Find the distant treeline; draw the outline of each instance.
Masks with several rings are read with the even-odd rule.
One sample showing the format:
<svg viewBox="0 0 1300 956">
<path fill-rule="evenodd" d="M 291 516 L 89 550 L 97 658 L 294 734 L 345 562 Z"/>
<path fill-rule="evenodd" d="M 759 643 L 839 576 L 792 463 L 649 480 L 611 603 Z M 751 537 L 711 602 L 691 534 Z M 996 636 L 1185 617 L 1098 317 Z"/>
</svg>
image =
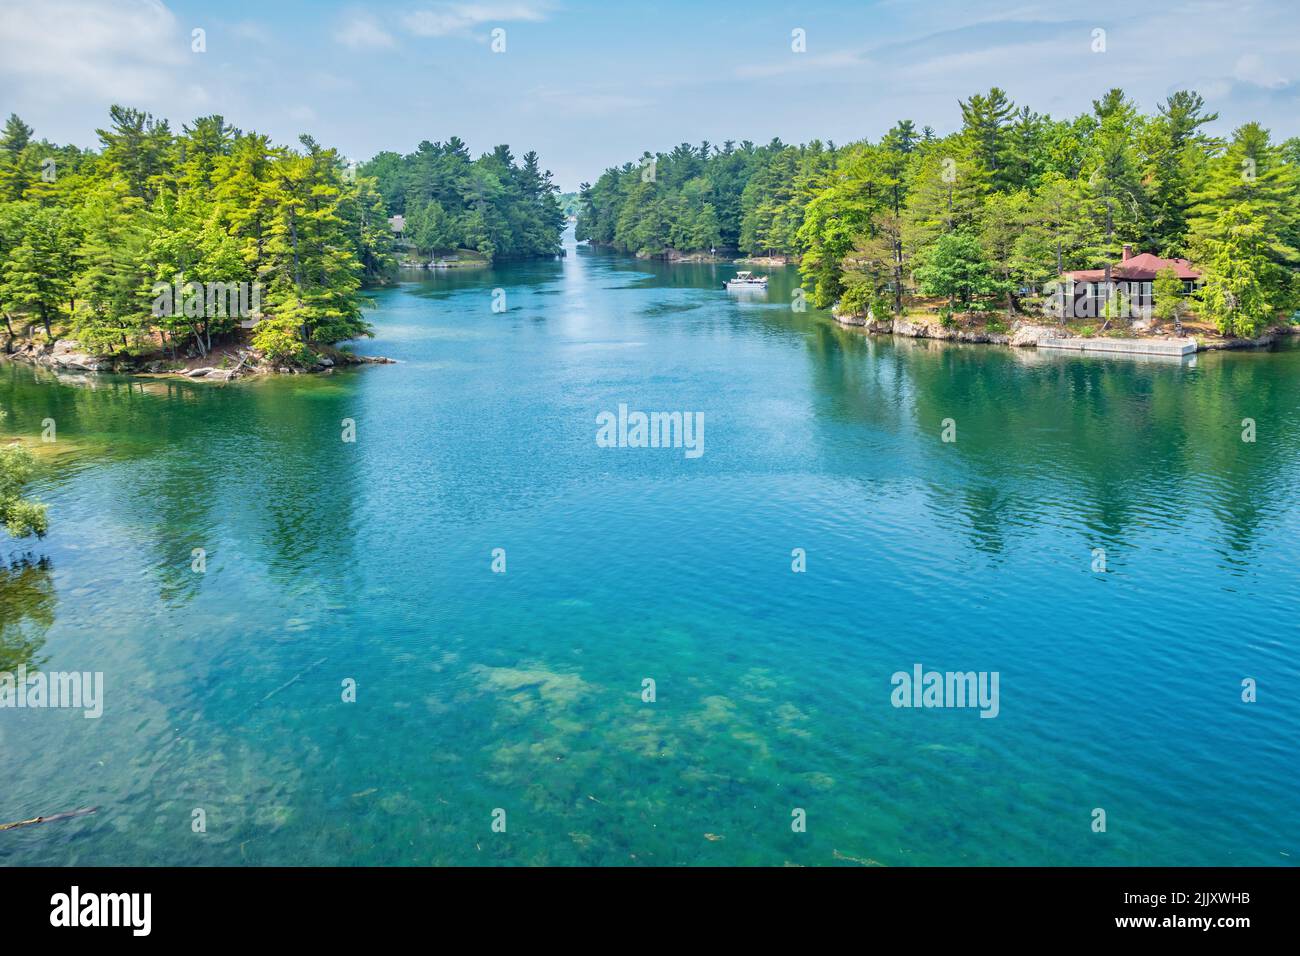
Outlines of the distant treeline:
<svg viewBox="0 0 1300 956">
<path fill-rule="evenodd" d="M 1167 257 L 1192 258 L 1205 275 L 1196 307 L 1224 332 L 1245 335 L 1300 306 L 1300 138 L 1274 144 L 1259 123 L 1245 123 L 1226 141 L 1204 130 L 1217 117 L 1193 91 L 1174 92 L 1153 115 L 1144 114 L 1118 89 L 1109 91 L 1084 115 L 1061 121 L 1014 104 L 996 88 L 961 102 L 962 129 L 944 137 L 904 119 L 875 143 L 786 145 L 781 142 L 683 146 L 608 170 L 581 190 L 578 238 L 641 254 L 721 249 L 800 256 L 804 283 L 817 304 L 855 311 L 900 312 L 911 293 L 950 296 L 956 304 L 983 298 L 1005 300 L 1010 311 L 1018 289 L 1038 286 L 1065 270 L 1102 267 L 1119 259 L 1124 243 Z"/>
<path fill-rule="evenodd" d="M 505 145 L 472 161 L 464 143 L 454 136 L 446 143 L 421 142 L 415 152 L 406 156 L 384 151 L 362 166 L 362 175 L 373 178 L 390 212 L 405 216 L 405 238 L 424 254 L 467 248 L 494 259 L 552 256 L 559 253 L 564 216 L 550 172 L 541 169 L 536 152 L 526 152 L 520 165 Z"/>
<path fill-rule="evenodd" d="M 146 112 L 113 106 L 97 152 L 35 140 L 31 128 L 12 114 L 0 135 L 0 309 L 11 344 L 22 328 L 40 328 L 48 341 L 65 334 L 99 355 L 202 352 L 250 327 L 252 345 L 275 362 L 309 361 L 314 343 L 333 343 L 371 333 L 362 316 L 363 286 L 388 276 L 396 265 L 389 216 L 406 212 L 409 232 L 422 250 L 471 248 L 490 256 L 550 255 L 558 251 L 563 220 L 549 174 L 540 170 L 533 152 L 518 166 L 504 145 L 472 162 L 459 139 L 443 145 L 424 143 L 407 158 L 384 152 L 359 168 L 306 135 L 296 148 L 272 144 L 267 136 L 234 128 L 219 115 L 201 117 L 177 131 Z"/>
</svg>

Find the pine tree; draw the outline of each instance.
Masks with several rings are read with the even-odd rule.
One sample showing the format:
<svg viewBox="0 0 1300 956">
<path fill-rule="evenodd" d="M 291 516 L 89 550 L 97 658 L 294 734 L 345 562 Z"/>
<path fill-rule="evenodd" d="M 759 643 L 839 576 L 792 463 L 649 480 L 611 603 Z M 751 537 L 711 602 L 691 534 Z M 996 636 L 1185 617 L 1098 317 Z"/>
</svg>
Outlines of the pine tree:
<svg viewBox="0 0 1300 956">
<path fill-rule="evenodd" d="M 1248 123 L 1237 129 L 1227 150 L 1209 164 L 1204 186 L 1195 193 L 1190 219 L 1190 241 L 1193 247 L 1208 237 L 1222 237 L 1219 220 L 1224 212 L 1234 207 L 1243 207 L 1260 226 L 1262 239 L 1271 261 L 1288 268 L 1300 267 L 1300 167 L 1285 161 L 1281 151 L 1270 143 L 1269 134 L 1256 123 Z"/>
<path fill-rule="evenodd" d="M 1009 189 L 1014 183 L 1015 171 L 1012 165 L 1011 120 L 1016 114 L 1015 106 L 1001 88 L 993 87 L 987 95 L 977 94 L 959 103 L 964 123 L 963 134 L 970 146 L 977 173 L 992 190 Z"/>
<path fill-rule="evenodd" d="M 152 323 L 149 292 L 153 277 L 149 266 L 147 232 L 143 204 L 140 200 L 126 194 L 120 182 L 110 181 L 101 184 L 86 196 L 82 210 L 83 237 L 79 253 L 79 267 L 74 286 L 77 307 L 73 315 L 72 333 L 83 347 L 105 354 L 146 348 Z"/>
<path fill-rule="evenodd" d="M 0 272 L 0 300 L 15 311 L 24 312 L 40 321 L 45 329 L 47 340 L 54 340 L 54 324 L 61 319 L 70 306 L 76 271 L 78 234 L 72 213 L 64 209 L 33 207 L 26 219 L 22 238 L 9 253 Z"/>
<path fill-rule="evenodd" d="M 130 195 L 150 204 L 159 194 L 171 185 L 171 159 L 173 139 L 167 120 L 157 120 L 149 113 L 116 105 L 110 108 L 111 128 L 96 130 L 104 147 L 101 160 L 106 170 L 125 177 Z"/>
<path fill-rule="evenodd" d="M 11 113 L 0 136 L 0 149 L 11 158 L 15 157 L 25 149 L 31 140 L 33 129 L 22 121 L 16 114 Z"/>
<path fill-rule="evenodd" d="M 1181 255 L 1185 253 L 1188 215 L 1192 200 L 1190 185 L 1202 170 L 1216 144 L 1199 132 L 1201 127 L 1216 120 L 1219 114 L 1205 112 L 1204 101 L 1199 95 L 1188 91 L 1177 91 L 1158 107 L 1160 116 L 1149 126 L 1147 177 L 1151 198 L 1152 238 L 1161 256 Z"/>
<path fill-rule="evenodd" d="M 990 196 L 983 210 L 980 234 L 980 241 L 986 258 L 998 275 L 1000 285 L 1006 296 L 1006 310 L 1009 322 L 1015 309 L 1015 290 L 1023 276 L 1016 273 L 1016 244 L 1023 234 L 1025 223 L 1031 207 L 1031 200 L 1027 189 L 1012 193 L 1003 193 Z"/>
<path fill-rule="evenodd" d="M 813 303 L 819 307 L 827 307 L 834 303 L 843 290 L 843 262 L 856 246 L 860 237 L 868 232 L 874 217 L 888 207 L 890 196 L 887 177 L 882 169 L 878 147 L 864 146 L 851 147 L 838 157 L 834 168 L 829 174 L 826 187 L 808 204 L 798 236 L 803 255 L 800 268 L 805 287 L 811 290 Z"/>
<path fill-rule="evenodd" d="M 1268 258 L 1266 226 L 1258 220 L 1248 204 L 1238 204 L 1225 209 L 1203 234 L 1201 240 L 1205 256 L 1203 282 L 1200 292 L 1201 310 L 1204 316 L 1212 320 L 1221 333 L 1246 337 L 1253 336 L 1276 315 L 1276 307 L 1270 297 L 1273 267 Z"/>
<path fill-rule="evenodd" d="M 1097 218 L 1095 224 L 1101 237 L 1100 248 L 1095 250 L 1105 272 L 1104 284 L 1107 290 L 1112 288 L 1111 269 L 1125 241 L 1147 244 L 1151 241 L 1149 201 L 1142 180 L 1137 142 L 1141 124 L 1136 110 L 1119 89 L 1111 89 L 1101 101 L 1094 101 L 1094 110 L 1099 123 L 1082 171 L 1092 195 Z"/>
</svg>

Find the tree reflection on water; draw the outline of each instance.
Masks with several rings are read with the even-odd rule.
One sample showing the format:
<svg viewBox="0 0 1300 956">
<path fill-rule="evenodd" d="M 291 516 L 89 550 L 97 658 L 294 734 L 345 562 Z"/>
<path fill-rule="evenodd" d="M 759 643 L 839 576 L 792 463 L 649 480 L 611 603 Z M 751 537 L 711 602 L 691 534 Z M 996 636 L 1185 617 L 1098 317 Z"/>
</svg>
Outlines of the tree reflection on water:
<svg viewBox="0 0 1300 956">
<path fill-rule="evenodd" d="M 23 555 L 0 563 L 0 672 L 15 672 L 23 664 L 31 671 L 45 662 L 39 657 L 47 632 L 55 618 L 56 598 L 53 585 L 52 566 L 48 558 L 35 559 L 30 555 Z"/>
</svg>

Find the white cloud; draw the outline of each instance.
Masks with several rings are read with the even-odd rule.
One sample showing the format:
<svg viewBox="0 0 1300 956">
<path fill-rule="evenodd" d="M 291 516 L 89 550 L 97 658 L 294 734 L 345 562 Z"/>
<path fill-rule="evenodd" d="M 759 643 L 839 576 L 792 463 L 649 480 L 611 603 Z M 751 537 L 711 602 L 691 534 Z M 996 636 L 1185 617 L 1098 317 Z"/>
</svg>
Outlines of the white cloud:
<svg viewBox="0 0 1300 956">
<path fill-rule="evenodd" d="M 1072 51 L 1068 43 L 1055 40 L 1024 42 L 1000 46 L 993 46 L 961 52 L 952 52 L 912 62 L 897 68 L 897 76 L 911 78 L 937 77 L 946 81 L 962 75 L 981 77 L 997 75 L 999 68 L 1004 76 L 1013 72 L 1005 67 L 1007 63 L 1015 64 L 1015 74 L 1027 72 L 1027 65 L 1034 70 L 1048 69 L 1053 62 L 1058 63 L 1071 55 Z"/>
<path fill-rule="evenodd" d="M 1233 70 L 1234 79 L 1271 89 L 1282 89 L 1288 85 L 1288 79 L 1266 65 L 1263 59 L 1258 54 L 1253 53 L 1242 56 L 1238 59 Z"/>
<path fill-rule="evenodd" d="M 158 0 L 44 0 L 38 4 L 21 0 L 0 0 L 0 75 L 29 98 L 53 101 L 86 95 L 125 102 L 145 100 L 170 86 L 176 68 L 191 58 L 189 31 L 181 32 L 173 14 Z"/>
<path fill-rule="evenodd" d="M 369 14 L 357 14 L 349 18 L 334 34 L 334 39 L 341 44 L 353 49 L 382 49 L 394 46 L 396 40 Z"/>
<path fill-rule="evenodd" d="M 536 22 L 545 20 L 549 11 L 544 4 L 522 2 L 518 3 L 438 3 L 412 12 L 403 17 L 403 23 L 409 32 L 419 37 L 437 37 L 462 33 L 482 24 L 515 21 Z"/>
<path fill-rule="evenodd" d="M 764 64 L 757 64 L 738 67 L 735 71 L 736 77 L 744 79 L 762 78 L 792 74 L 847 69 L 865 66 L 868 62 L 862 54 L 852 51 L 834 51 L 824 54 L 790 54 L 783 61 Z"/>
</svg>

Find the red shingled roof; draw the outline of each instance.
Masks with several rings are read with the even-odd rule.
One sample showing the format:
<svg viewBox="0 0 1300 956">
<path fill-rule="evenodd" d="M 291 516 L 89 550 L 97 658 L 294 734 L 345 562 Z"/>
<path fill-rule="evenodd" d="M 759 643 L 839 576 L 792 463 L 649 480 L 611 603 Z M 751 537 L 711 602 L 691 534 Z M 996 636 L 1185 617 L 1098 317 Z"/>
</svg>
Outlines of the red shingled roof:
<svg viewBox="0 0 1300 956">
<path fill-rule="evenodd" d="M 1111 271 L 1111 279 L 1118 281 L 1152 281 L 1159 270 L 1170 267 L 1174 269 L 1180 279 L 1192 281 L 1201 279 L 1201 273 L 1193 268 L 1188 260 L 1179 258 L 1165 260 L 1150 253 L 1140 253 L 1113 265 Z M 1064 273 L 1064 277 L 1073 279 L 1077 282 L 1103 281 L 1105 277 L 1105 269 L 1077 270 Z"/>
</svg>

